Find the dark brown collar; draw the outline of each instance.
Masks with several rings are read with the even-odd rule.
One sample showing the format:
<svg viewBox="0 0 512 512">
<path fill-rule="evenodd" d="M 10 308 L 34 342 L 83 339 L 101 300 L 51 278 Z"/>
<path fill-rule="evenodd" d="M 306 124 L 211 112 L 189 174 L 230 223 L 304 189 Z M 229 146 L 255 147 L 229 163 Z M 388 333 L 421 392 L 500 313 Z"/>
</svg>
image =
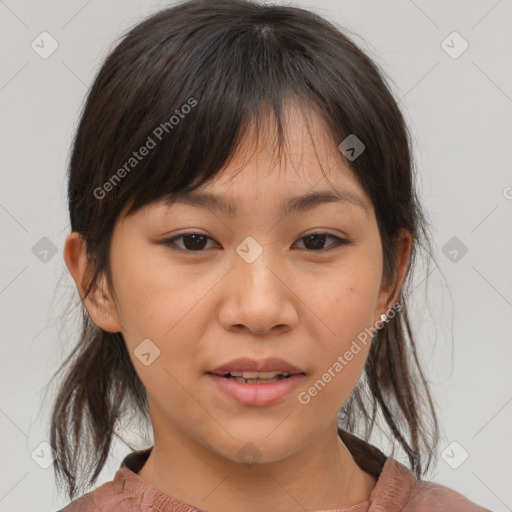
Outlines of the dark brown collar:
<svg viewBox="0 0 512 512">
<path fill-rule="evenodd" d="M 338 433 L 343 442 L 351 453 L 356 463 L 361 469 L 374 477 L 378 480 L 384 465 L 387 459 L 386 455 L 377 448 L 361 439 L 349 432 L 338 428 Z"/>
</svg>

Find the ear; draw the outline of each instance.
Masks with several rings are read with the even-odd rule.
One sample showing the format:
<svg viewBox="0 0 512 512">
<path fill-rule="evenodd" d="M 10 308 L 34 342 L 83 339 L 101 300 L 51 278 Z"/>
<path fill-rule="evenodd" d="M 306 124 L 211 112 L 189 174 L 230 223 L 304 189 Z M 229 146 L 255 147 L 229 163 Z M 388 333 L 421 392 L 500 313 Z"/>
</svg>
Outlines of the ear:
<svg viewBox="0 0 512 512">
<path fill-rule="evenodd" d="M 409 262 L 412 248 L 412 236 L 408 230 L 402 229 L 395 242 L 397 263 L 397 281 L 393 290 L 393 283 L 385 283 L 383 278 L 379 295 L 378 303 L 377 316 L 376 320 L 380 321 L 380 315 L 389 311 L 398 299 L 402 288 Z"/>
<path fill-rule="evenodd" d="M 106 280 L 103 273 L 98 282 L 93 288 L 88 296 L 84 298 L 85 292 L 89 284 L 89 280 L 92 275 L 87 259 L 86 244 L 78 232 L 72 232 L 67 235 L 64 248 L 64 259 L 67 267 L 76 285 L 83 303 L 87 309 L 91 318 L 95 325 L 108 332 L 121 332 L 121 327 L 115 305 L 107 289 Z"/>
</svg>

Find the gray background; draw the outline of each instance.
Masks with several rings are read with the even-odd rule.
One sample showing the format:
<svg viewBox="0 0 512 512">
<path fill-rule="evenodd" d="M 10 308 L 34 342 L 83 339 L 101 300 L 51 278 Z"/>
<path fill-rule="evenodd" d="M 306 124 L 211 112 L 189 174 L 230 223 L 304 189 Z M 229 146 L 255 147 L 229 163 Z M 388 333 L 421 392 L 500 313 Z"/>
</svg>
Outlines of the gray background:
<svg viewBox="0 0 512 512">
<path fill-rule="evenodd" d="M 387 72 L 414 136 L 420 195 L 431 219 L 438 265 L 422 268 L 416 277 L 414 320 L 421 341 L 423 358 L 439 408 L 443 431 L 439 461 L 430 478 L 495 511 L 512 511 L 512 385 L 510 366 L 512 355 L 510 328 L 512 317 L 512 180 L 511 163 L 512 122 L 512 0 L 434 1 L 430 0 L 342 1 L 295 1 L 358 33 L 356 40 Z M 44 468 L 34 460 L 48 461 L 48 415 L 52 394 L 45 398 L 45 385 L 76 340 L 77 323 L 60 321 L 69 297 L 75 293 L 71 279 L 64 271 L 62 248 L 69 227 L 66 206 L 66 166 L 71 140 L 87 89 L 113 42 L 122 31 L 169 2 L 80 0 L 54 1 L 0 0 L 1 66 L 0 70 L 1 162 L 0 220 L 3 252 L 0 280 L 1 327 L 0 474 L 0 511 L 55 511 L 69 502 L 56 492 L 52 468 Z M 129 448 L 115 443 L 113 455 L 97 484 L 110 480 Z M 57 41 L 58 49 L 45 60 L 31 46 L 33 41 L 48 50 L 51 44 L 44 31 Z M 464 43 L 451 33 L 456 30 L 470 46 L 459 56 Z M 378 434 L 372 441 L 381 444 Z"/>
</svg>

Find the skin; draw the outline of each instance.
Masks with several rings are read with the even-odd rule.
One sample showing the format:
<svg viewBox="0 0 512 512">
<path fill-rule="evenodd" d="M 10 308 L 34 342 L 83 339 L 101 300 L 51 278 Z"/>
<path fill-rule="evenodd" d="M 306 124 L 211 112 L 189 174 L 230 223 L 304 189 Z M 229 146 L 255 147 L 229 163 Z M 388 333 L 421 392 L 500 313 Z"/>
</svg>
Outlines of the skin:
<svg viewBox="0 0 512 512">
<path fill-rule="evenodd" d="M 307 131 L 303 112 L 292 105 L 286 109 L 288 150 L 282 160 L 276 163 L 271 150 L 274 125 L 268 119 L 259 142 L 253 133 L 244 139 L 231 163 L 201 190 L 225 195 L 235 201 L 239 210 L 234 218 L 213 209 L 182 204 L 153 203 L 131 216 L 120 215 L 113 232 L 110 255 L 114 290 L 109 290 L 104 276 L 84 302 L 95 324 L 108 332 L 122 332 L 135 368 L 147 390 L 155 442 L 152 453 L 139 475 L 144 481 L 182 501 L 209 512 L 268 511 L 326 510 L 346 507 L 367 499 L 377 481 L 358 466 L 337 434 L 337 412 L 349 398 L 362 373 L 369 349 L 369 342 L 306 406 L 297 401 L 298 392 L 307 390 L 346 351 L 361 332 L 370 327 L 397 301 L 412 247 L 408 231 L 398 241 L 398 283 L 393 294 L 383 279 L 381 243 L 373 206 L 319 119 L 311 115 Z M 205 373 L 234 358 L 245 356 L 258 359 L 275 355 L 294 364 L 307 373 L 303 383 L 284 400 L 272 406 L 252 407 L 238 404 L 221 393 Z M 279 204 L 291 195 L 334 188 L 358 195 L 367 209 L 346 202 L 328 203 L 282 217 Z M 82 296 L 87 276 L 86 247 L 74 231 L 67 236 L 64 252 L 65 262 Z M 190 250 L 183 254 L 157 241 L 185 232 L 199 232 L 209 237 L 198 251 L 190 240 L 178 239 L 176 245 Z M 263 247 L 263 253 L 251 264 L 242 259 L 234 249 L 249 235 Z M 143 339 L 149 339 L 160 349 L 160 355 L 147 367 L 133 353 Z M 250 441 L 262 457 L 253 465 L 242 464 L 236 453 Z M 303 238 L 315 229 L 351 241 L 341 246 L 328 237 L 314 245 Z"/>
</svg>

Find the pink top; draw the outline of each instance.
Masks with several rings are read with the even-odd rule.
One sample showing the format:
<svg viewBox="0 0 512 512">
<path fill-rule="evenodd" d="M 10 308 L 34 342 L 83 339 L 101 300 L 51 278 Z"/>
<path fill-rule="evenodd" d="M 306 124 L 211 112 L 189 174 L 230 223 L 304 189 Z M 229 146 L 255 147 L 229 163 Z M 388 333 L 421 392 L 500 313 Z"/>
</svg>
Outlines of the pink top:
<svg viewBox="0 0 512 512">
<path fill-rule="evenodd" d="M 491 512 L 490 510 L 473 503 L 457 492 L 441 485 L 416 479 L 414 475 L 408 468 L 392 458 L 387 458 L 378 449 L 345 431 L 339 430 L 340 436 L 359 466 L 377 479 L 377 484 L 367 499 L 359 503 L 341 509 L 317 512 L 479 512 Z M 145 482 L 136 474 L 141 470 L 153 447 L 144 450 L 134 451 L 126 456 L 116 473 L 113 480 L 105 483 L 70 503 L 61 512 L 207 512 L 176 499 Z"/>
</svg>

